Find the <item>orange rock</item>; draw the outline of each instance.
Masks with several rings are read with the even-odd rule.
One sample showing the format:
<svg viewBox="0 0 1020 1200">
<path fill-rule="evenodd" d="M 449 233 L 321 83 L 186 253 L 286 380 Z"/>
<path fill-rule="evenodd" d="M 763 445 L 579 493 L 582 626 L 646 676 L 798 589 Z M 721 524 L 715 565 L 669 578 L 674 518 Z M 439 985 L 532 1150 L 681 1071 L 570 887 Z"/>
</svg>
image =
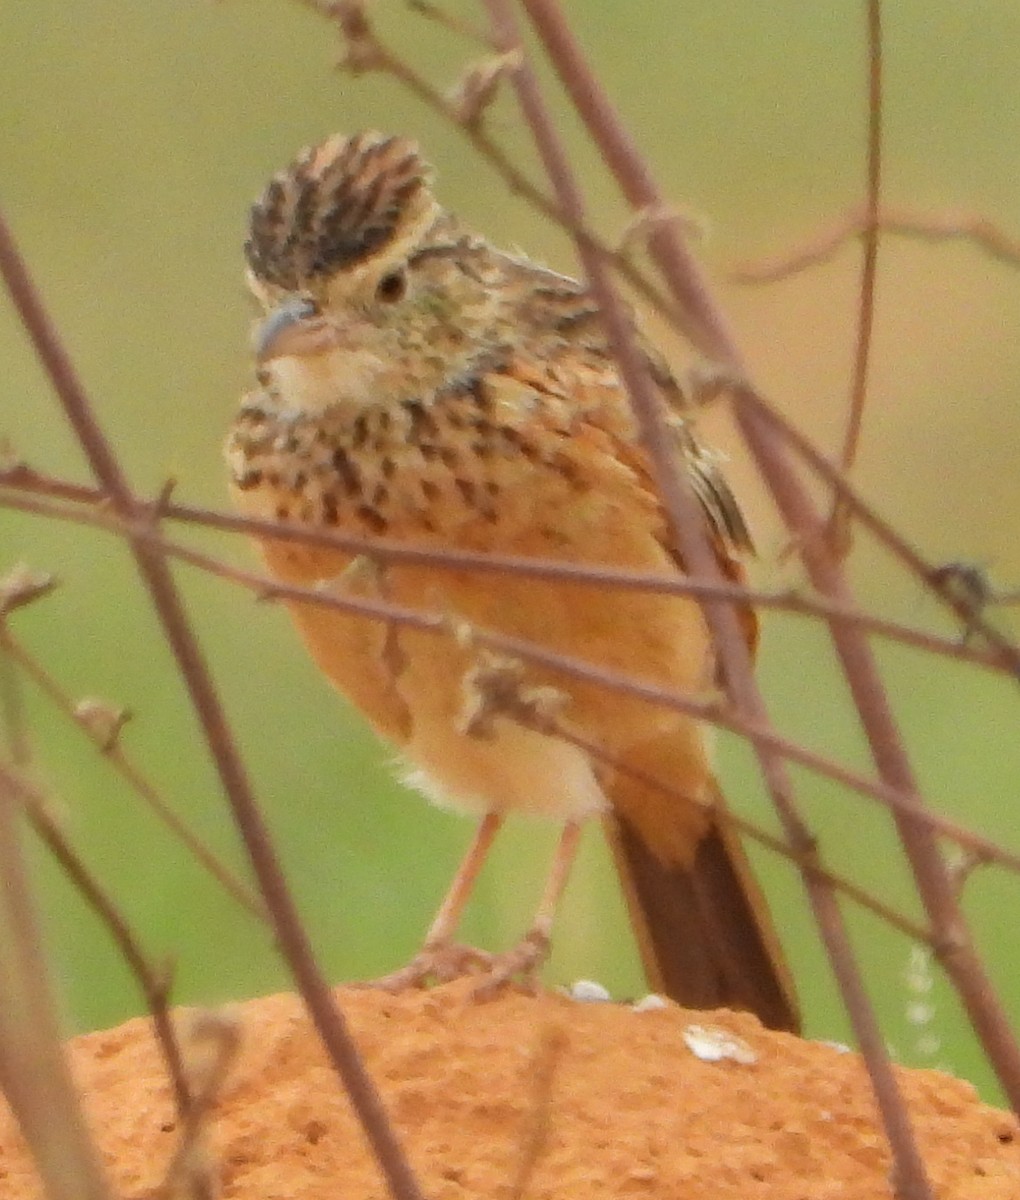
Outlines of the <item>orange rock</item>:
<svg viewBox="0 0 1020 1200">
<path fill-rule="evenodd" d="M 890 1200 L 889 1156 L 858 1056 L 762 1029 L 753 1016 L 726 1012 L 693 1014 L 673 1006 L 639 1013 L 618 1004 L 583 1004 L 552 993 L 534 998 L 511 992 L 483 1005 L 471 1000 L 467 983 L 399 995 L 339 990 L 339 999 L 429 1200 L 667 1197 L 671 1200 Z M 388 1194 L 342 1089 L 328 1065 L 298 999 L 284 994 L 237 1005 L 245 1040 L 208 1132 L 225 1198 L 243 1200 L 381 1200 Z M 74 1070 L 111 1179 L 121 1196 L 137 1197 L 158 1185 L 177 1140 L 170 1093 L 148 1023 L 140 1018 L 111 1031 L 82 1036 L 69 1044 Z M 969 1083 L 935 1072 L 901 1069 L 898 1074 L 939 1200 L 1016 1200 L 1020 1195 L 1020 1131 L 1013 1116 L 980 1103 Z M 6 1200 L 27 1200 L 41 1195 L 10 1114 L 0 1106 L 0 1194 Z M 738 1038 L 756 1059 L 705 1061 L 718 1032 Z"/>
</svg>

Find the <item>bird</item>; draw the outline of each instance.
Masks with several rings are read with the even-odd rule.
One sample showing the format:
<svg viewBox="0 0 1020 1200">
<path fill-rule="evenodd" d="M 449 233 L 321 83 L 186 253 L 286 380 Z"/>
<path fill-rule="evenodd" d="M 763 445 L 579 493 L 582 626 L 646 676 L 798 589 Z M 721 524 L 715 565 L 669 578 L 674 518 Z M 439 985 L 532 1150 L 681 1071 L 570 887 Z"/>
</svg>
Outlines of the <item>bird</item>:
<svg viewBox="0 0 1020 1200">
<path fill-rule="evenodd" d="M 649 462 L 589 287 L 475 234 L 437 200 L 432 170 L 411 138 L 368 130 L 310 146 L 270 179 L 251 211 L 245 250 L 247 282 L 259 310 L 253 327 L 254 381 L 231 422 L 225 449 L 231 498 L 245 517 L 423 548 L 684 576 Z M 475 815 L 478 830 L 417 955 L 378 983 L 395 989 L 477 972 L 489 987 L 534 982 L 549 952 L 555 912 L 586 820 L 605 827 L 650 987 L 691 1009 L 746 1008 L 771 1028 L 799 1030 L 798 1000 L 768 906 L 731 821 L 712 767 L 708 731 L 689 716 L 567 671 L 563 656 L 699 699 L 718 689 L 719 671 L 703 612 L 690 595 L 597 586 L 572 579 L 376 557 L 263 532 L 256 536 L 268 574 L 278 583 L 439 614 L 426 628 L 314 603 L 291 593 L 286 603 L 315 663 L 405 763 L 408 780 L 435 803 Z M 534 920 L 514 948 L 496 954 L 458 943 L 456 929 L 489 848 L 506 817 L 533 814 L 558 823 L 560 838 Z M 742 582 L 752 539 L 715 454 L 697 438 L 690 398 L 635 320 L 634 335 L 667 417 L 676 460 L 698 499 L 707 534 L 724 575 Z M 509 654 L 484 643 L 483 634 L 535 647 L 538 658 Z M 749 645 L 757 639 L 755 615 L 740 609 Z"/>
</svg>

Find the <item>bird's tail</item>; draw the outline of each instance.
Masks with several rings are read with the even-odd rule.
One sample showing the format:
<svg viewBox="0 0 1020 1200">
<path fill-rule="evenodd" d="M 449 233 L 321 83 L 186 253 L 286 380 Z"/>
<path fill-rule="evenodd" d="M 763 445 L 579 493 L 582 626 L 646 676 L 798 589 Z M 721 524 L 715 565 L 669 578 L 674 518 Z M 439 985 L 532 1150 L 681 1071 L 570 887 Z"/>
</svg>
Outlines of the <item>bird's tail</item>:
<svg viewBox="0 0 1020 1200">
<path fill-rule="evenodd" d="M 769 1028 L 799 1032 L 800 1018 L 795 992 L 762 891 L 755 880 L 738 837 L 721 814 L 724 803 L 713 780 L 714 803 L 708 808 L 708 819 L 695 838 L 687 838 L 684 854 L 669 850 L 669 839 L 656 839 L 657 852 L 642 831 L 650 826 L 627 815 L 634 805 L 613 803 L 614 813 L 607 818 L 607 830 L 650 986 L 686 1007 L 698 1009 L 725 1007 L 750 1010 Z"/>
</svg>

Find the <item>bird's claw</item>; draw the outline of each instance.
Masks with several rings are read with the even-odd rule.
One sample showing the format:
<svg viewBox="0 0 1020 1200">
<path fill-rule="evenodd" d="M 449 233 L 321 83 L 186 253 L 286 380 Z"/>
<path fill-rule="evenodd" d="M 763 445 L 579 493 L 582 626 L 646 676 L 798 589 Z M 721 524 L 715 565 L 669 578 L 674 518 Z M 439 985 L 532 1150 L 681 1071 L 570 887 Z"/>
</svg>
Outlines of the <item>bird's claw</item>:
<svg viewBox="0 0 1020 1200">
<path fill-rule="evenodd" d="M 539 984 L 539 972 L 549 954 L 550 944 L 548 935 L 541 931 L 533 929 L 512 949 L 499 955 L 492 955 L 486 976 L 475 988 L 473 994 L 475 1000 L 484 1001 L 491 999 L 504 987 L 516 983 L 528 993 L 537 992 Z"/>
<path fill-rule="evenodd" d="M 501 954 L 494 954 L 469 946 L 450 942 L 427 945 L 404 967 L 360 986 L 396 993 L 411 988 L 422 988 L 431 983 L 444 983 L 467 976 L 481 976 L 480 981 L 473 990 L 474 998 L 481 1001 L 491 999 L 506 986 L 517 983 L 530 993 L 538 987 L 538 973 L 549 953 L 549 938 L 543 931 L 532 930 L 512 949 Z"/>
<path fill-rule="evenodd" d="M 374 980 L 367 981 L 363 986 L 395 993 L 410 988 L 423 988 L 431 982 L 444 983 L 465 976 L 487 972 L 494 956 L 470 946 L 452 943 L 442 943 L 434 945 L 426 945 L 406 966 Z"/>
</svg>

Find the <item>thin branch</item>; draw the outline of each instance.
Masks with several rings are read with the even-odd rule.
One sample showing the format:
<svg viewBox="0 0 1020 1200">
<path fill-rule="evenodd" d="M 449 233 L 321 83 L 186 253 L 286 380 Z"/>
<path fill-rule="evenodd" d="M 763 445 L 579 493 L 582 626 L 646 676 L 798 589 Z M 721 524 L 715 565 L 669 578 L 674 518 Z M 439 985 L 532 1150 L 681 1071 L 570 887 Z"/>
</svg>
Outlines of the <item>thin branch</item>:
<svg viewBox="0 0 1020 1200">
<path fill-rule="evenodd" d="M 859 294 L 857 332 L 852 377 L 849 395 L 849 410 L 840 459 L 841 468 L 848 473 L 855 463 L 859 446 L 864 412 L 868 394 L 868 382 L 875 313 L 875 293 L 879 245 L 878 221 L 881 199 L 882 120 L 882 59 L 881 0 L 866 0 L 868 39 L 868 117 L 865 215 L 867 224 L 864 232 Z M 849 528 L 846 524 L 846 509 L 837 496 L 834 502 L 828 524 L 831 547 L 834 553 L 845 555 L 850 547 Z"/>
<path fill-rule="evenodd" d="M 156 1040 L 166 1066 L 179 1116 L 187 1112 L 191 1100 L 183 1073 L 180 1050 L 169 1015 L 170 978 L 166 971 L 158 971 L 151 965 L 129 923 L 89 869 L 52 816 L 49 803 L 41 790 L 24 779 L 24 771 L 32 765 L 32 754 L 19 680 L 14 673 L 15 664 L 21 665 L 20 653 L 7 628 L 8 613 L 24 604 L 25 598 L 43 596 L 53 587 L 53 578 L 21 568 L 5 578 L 0 605 L 0 684 L 3 694 L 3 725 L 9 746 L 10 764 L 0 761 L 3 787 L 17 799 L 38 837 L 47 847 L 74 886 L 107 929 L 138 984 L 152 1018 Z"/>
<path fill-rule="evenodd" d="M 64 716 L 68 718 L 93 744 L 169 831 L 231 896 L 254 917 L 261 921 L 268 920 L 262 899 L 231 872 L 227 866 L 210 850 L 175 811 L 152 783 L 124 752 L 117 739 L 105 738 L 99 729 L 79 717 L 75 703 L 44 667 L 13 635 L 7 622 L 0 618 L 0 649 L 25 672 Z"/>
<path fill-rule="evenodd" d="M 984 968 L 959 905 L 954 884 L 928 824 L 897 813 L 899 834 L 936 939 L 936 953 L 954 984 L 1003 1087 L 1015 1108 L 1020 1110 L 1020 1052 L 1011 1023 Z M 844 603 L 852 595 L 838 562 L 824 549 L 824 526 L 789 463 L 784 444 L 753 402 L 738 397 L 737 418 L 815 585 L 821 591 Z M 881 778 L 911 793 L 917 789 L 914 774 L 895 721 L 878 667 L 864 637 L 848 626 L 831 623 L 831 635 Z"/>
<path fill-rule="evenodd" d="M 30 824 L 72 883 L 106 928 L 139 986 L 153 1021 L 156 1039 L 170 1079 L 178 1115 L 188 1112 L 191 1100 L 182 1064 L 182 1057 L 170 1015 L 169 1002 L 171 980 L 168 972 L 154 968 L 142 949 L 140 941 L 124 915 L 83 860 L 52 815 L 46 795 L 0 760 L 0 772 L 4 785 L 19 796 Z"/>
<path fill-rule="evenodd" d="M 866 993 L 834 895 L 826 885 L 808 872 L 804 876 L 806 889 L 868 1066 L 875 1094 L 895 1158 L 903 1194 L 919 1200 L 933 1196 L 928 1178 L 873 1010 Z M 662 205 L 663 198 L 586 61 L 554 0 L 522 0 L 567 90 L 631 203 L 642 209 Z M 675 297 L 705 334 L 704 347 L 737 378 L 745 372 L 742 357 L 696 261 L 689 253 L 674 225 L 667 225 L 657 231 L 663 242 L 658 259 Z M 737 708 L 763 721 L 768 720 L 752 674 L 749 653 L 740 639 L 733 610 L 704 605 L 704 612 L 713 634 L 727 686 Z M 810 853 L 811 841 L 794 808 L 792 788 L 781 760 L 759 753 L 759 763 L 790 843 Z M 712 575 L 711 550 L 692 521 L 692 533 L 681 537 L 680 547 L 689 572 Z M 685 534 L 673 497 L 666 493 L 662 499 L 671 508 L 674 528 Z M 639 400 L 628 376 L 626 359 L 616 356 L 637 410 Z M 658 471 L 660 482 L 668 482 L 662 469 Z"/>
<path fill-rule="evenodd" d="M 330 1059 L 340 1075 L 393 1195 L 399 1200 L 421 1200 L 421 1192 L 385 1112 L 379 1096 L 326 981 L 321 974 L 297 910 L 285 882 L 274 847 L 204 659 L 193 634 L 167 564 L 158 546 L 141 535 L 130 542 L 134 558 L 180 671 L 270 913 L 279 943 Z M 0 270 L 15 308 L 94 473 L 116 511 L 128 521 L 145 520 L 146 511 L 131 490 L 51 320 L 43 306 L 4 217 L 0 213 Z"/>
<path fill-rule="evenodd" d="M 52 816 L 46 797 L 24 777 L 24 771 L 32 765 L 32 755 L 19 682 L 13 671 L 18 658 L 7 639 L 7 615 L 11 607 L 9 601 L 0 606 L 0 674 L 4 695 L 4 725 L 10 750 L 10 764 L 0 763 L 1 782 L 10 796 L 15 796 L 37 835 L 50 851 L 71 882 L 107 929 L 139 986 L 152 1019 L 157 1044 L 164 1059 L 178 1115 L 187 1113 L 190 1097 L 183 1073 L 179 1047 L 169 1016 L 170 978 L 166 971 L 157 971 L 150 963 L 124 916 L 93 875 Z M 52 580 L 25 569 L 15 573 L 22 579 L 21 593 L 42 595 L 52 587 Z M 12 589 L 8 575 L 6 592 L 11 596 Z"/>
<path fill-rule="evenodd" d="M 753 410 L 778 437 L 798 454 L 817 476 L 832 488 L 859 521 L 870 529 L 882 546 L 895 556 L 928 590 L 957 615 L 968 636 L 978 636 L 992 648 L 1016 678 L 1020 680 L 1020 648 L 985 618 L 942 566 L 929 564 L 894 528 L 891 523 L 861 498 L 838 467 L 834 464 L 761 393 L 753 389 L 742 388 L 739 393 L 741 404 Z M 787 470 L 792 472 L 792 464 L 787 463 Z"/>
<path fill-rule="evenodd" d="M 0 730 L 4 738 L 11 761 L 21 766 L 30 761 L 32 752 L 27 723 L 24 716 L 22 691 L 10 655 L 0 653 Z M 4 617 L 0 609 L 0 629 L 3 629 Z"/>
<path fill-rule="evenodd" d="M 737 606 L 761 607 L 824 620 L 838 620 L 855 624 L 872 634 L 931 653 L 1013 675 L 1015 663 L 1000 650 L 956 638 L 946 638 L 819 597 L 789 589 L 774 591 L 752 588 L 726 581 L 706 581 L 682 576 L 549 559 L 457 551 L 353 535 L 296 524 L 239 516 L 182 504 L 168 504 L 166 519 L 255 536 L 322 546 L 374 560 L 427 566 L 439 570 L 504 573 L 591 586 L 725 600 Z M 126 537 L 138 531 L 106 508 L 96 509 L 100 492 L 32 474 L 30 478 L 21 468 L 17 487 L 31 495 L 74 494 L 74 501 L 91 507 L 80 510 L 37 502 L 4 490 L 11 480 L 0 472 L 0 506 L 61 520 L 87 524 Z"/>
<path fill-rule="evenodd" d="M 0 764 L 0 940 L 0 1085 L 20 1126 L 50 1200 L 111 1200 L 96 1150 L 91 1142 L 64 1053 L 29 877 L 26 869 L 18 830 L 21 805 L 9 774 Z"/>
<path fill-rule="evenodd" d="M 744 836 L 802 869 L 814 873 L 817 877 L 867 911 L 878 917 L 885 923 L 921 944 L 931 945 L 932 939 L 928 929 L 885 904 L 865 889 L 821 864 L 816 857 L 806 858 L 781 839 L 769 833 L 756 824 L 727 808 L 719 815 L 723 821 Z M 579 735 L 559 722 L 544 723 L 535 720 L 529 724 L 540 732 L 552 732 L 559 738 L 576 746 L 592 759 L 679 802 L 684 799 L 673 786 L 607 752 L 596 743 Z"/>
<path fill-rule="evenodd" d="M 618 117 L 599 80 L 594 75 L 556 0 L 521 0 L 561 80 L 625 195 L 637 212 L 661 211 L 666 203 L 650 171 Z M 688 315 L 687 324 L 704 332 L 693 339 L 695 346 L 724 369 L 730 386 L 738 386 L 746 376 L 743 360 L 726 318 L 710 293 L 702 269 L 681 240 L 682 222 L 667 222 L 657 226 L 649 245 L 672 293 Z M 979 615 L 963 611 L 957 599 L 935 584 L 930 575 L 934 567 L 926 563 L 855 490 L 843 474 L 757 392 L 746 397 L 769 409 L 771 419 L 848 506 L 895 555 L 975 632 L 1011 660 L 1011 668 L 1020 678 L 1020 651 Z M 857 221 L 863 229 L 863 215 Z"/>
<path fill-rule="evenodd" d="M 959 992 L 997 1075 L 1015 1107 L 1020 1108 L 1020 1053 L 1008 1019 L 974 947 L 929 824 L 900 816 L 896 822 L 922 898 L 942 951 L 941 960 Z M 648 170 L 582 55 L 554 0 L 522 0 L 572 98 L 628 198 L 638 208 L 656 208 L 664 201 Z M 827 552 L 814 505 L 797 480 L 784 443 L 770 423 L 762 419 L 760 398 L 750 384 L 735 384 L 737 423 L 796 542 L 817 590 L 844 604 L 852 597 L 840 566 Z M 882 778 L 902 790 L 916 795 L 915 781 L 870 648 L 861 630 L 832 621 L 830 631 Z M 857 980 L 841 977 L 851 1010 L 867 1029 L 867 1041 L 862 1044 L 905 1191 L 913 1197 L 931 1197 L 929 1185 L 870 1005 Z M 693 319 L 714 337 L 710 348 L 735 381 L 746 375 L 742 356 L 700 269 L 673 223 L 658 231 L 669 247 L 660 261 L 665 279 L 682 308 L 690 304 Z M 717 642 L 722 655 L 728 648 Z"/>
<path fill-rule="evenodd" d="M 579 225 L 521 171 L 478 121 L 469 119 L 453 102 L 381 40 L 360 3 L 336 3 L 332 0 L 296 0 L 299 4 L 326 17 L 337 26 L 349 49 L 348 57 L 340 65 L 356 74 L 373 71 L 387 74 L 414 95 L 429 109 L 454 125 L 465 137 L 475 150 L 500 176 L 510 191 L 571 236 L 579 239 L 605 259 L 650 307 L 673 327 L 684 333 L 683 316 L 665 294 L 648 279 L 621 250 L 615 249 L 585 225 Z"/>
<path fill-rule="evenodd" d="M 617 117 L 604 87 L 592 71 L 558 4 L 550 0 L 521 0 L 525 10 L 571 100 L 617 180 L 624 195 L 637 213 L 663 213 L 670 208 L 629 134 Z M 692 261 L 679 235 L 683 220 L 654 222 L 648 236 L 649 250 L 675 300 L 683 323 L 676 325 L 711 362 L 726 364 L 738 379 L 744 376 L 743 366 L 735 356 L 735 342 L 728 323 L 718 306 L 711 302 L 703 282 L 691 275 Z"/>
<path fill-rule="evenodd" d="M 662 410 L 601 260 L 579 244 L 578 249 L 653 466 L 674 540 L 689 575 L 718 580 L 720 572 L 689 483 L 678 470 L 667 438 Z M 871 1073 L 874 1089 L 907 1190 L 917 1200 L 932 1196 L 926 1173 L 870 1001 L 833 891 L 817 874 L 805 869 L 802 876 L 817 924 Z M 736 372 L 742 368 L 728 331 L 673 226 L 667 223 L 652 234 L 665 239 L 657 253 L 668 281 L 684 285 L 675 296 L 701 333 L 703 345 Z M 716 602 L 701 602 L 714 641 L 725 685 L 735 710 L 768 728 L 768 715 L 753 675 L 751 656 L 734 609 Z M 522 109 L 535 136 L 555 188 L 565 208 L 582 205 L 570 169 L 538 91 L 534 77 L 526 65 L 516 77 Z M 784 759 L 756 743 L 755 753 L 789 843 L 810 862 L 815 842 L 796 810 L 792 784 Z M 581 87 L 578 66 L 590 77 L 578 48 L 572 61 L 553 60 L 582 117 L 593 96 L 605 97 L 592 77 Z M 557 6 L 544 0 L 523 0 L 541 38 L 549 28 L 559 33 L 558 48 L 568 45 L 569 32 Z M 505 51 L 520 43 L 509 0 L 485 0 Z M 633 185 L 632 201 L 640 195 L 642 209 L 663 204 L 650 178 L 642 179 L 635 171 L 625 176 Z M 604 121 L 598 128 L 608 136 L 596 138 L 607 157 L 614 147 L 612 133 L 621 135 L 630 165 L 639 162 L 617 121 Z"/>
<path fill-rule="evenodd" d="M 531 1062 L 525 1072 L 529 1094 L 529 1105 L 523 1119 L 519 1139 L 520 1143 L 514 1175 L 508 1190 L 509 1200 L 525 1200 L 538 1162 L 548 1148 L 552 1126 L 552 1089 L 557 1068 L 569 1044 L 568 1036 L 562 1025 L 550 1021 L 540 1029 L 536 1044 L 531 1054 Z"/>
<path fill-rule="evenodd" d="M 491 51 L 492 43 L 486 31 L 456 15 L 448 12 L 429 0 L 405 0 L 409 9 L 449 30 L 468 41 Z"/>
<path fill-rule="evenodd" d="M 961 241 L 970 243 L 993 258 L 1015 268 L 1020 268 L 1020 240 L 1008 234 L 986 216 L 957 210 L 940 213 L 919 212 L 902 206 L 884 206 L 877 215 L 877 226 L 881 233 L 934 243 Z M 832 226 L 813 235 L 796 249 L 768 259 L 744 263 L 730 269 L 727 277 L 734 283 L 749 285 L 771 284 L 794 276 L 830 260 L 849 242 L 864 237 L 870 227 L 866 207 L 858 206 L 848 212 Z"/>
<path fill-rule="evenodd" d="M 213 1111 L 241 1045 L 241 1030 L 237 1020 L 225 1011 L 200 1011 L 192 1016 L 186 1035 L 185 1071 L 194 1100 L 179 1127 L 176 1147 L 155 1200 L 208 1200 L 217 1194 L 216 1181 L 218 1173 L 209 1158 L 208 1133 Z"/>
<path fill-rule="evenodd" d="M 630 694 L 725 729 L 752 742 L 759 742 L 799 765 L 843 785 L 849 789 L 929 824 L 934 831 L 966 847 L 983 861 L 994 862 L 1020 874 L 1020 856 L 932 811 L 910 796 L 846 768 L 710 702 L 657 687 L 581 660 L 544 650 L 536 644 L 481 630 L 472 630 L 472 636 L 478 644 L 591 683 Z M 389 602 L 294 585 L 286 585 L 269 576 L 234 567 L 218 558 L 169 541 L 156 530 L 150 530 L 148 536 L 159 539 L 163 552 L 198 569 L 246 587 L 261 600 L 305 603 L 438 635 L 447 635 L 450 621 L 445 614 L 399 607 Z M 30 498 L 25 505 L 26 510 L 69 520 L 80 520 L 123 535 L 123 523 L 110 514 L 48 508 L 45 502 Z M 383 557 L 384 544 L 379 544 L 379 557 Z M 717 594 L 706 585 L 706 595 Z M 700 581 L 689 581 L 696 590 Z"/>
</svg>

